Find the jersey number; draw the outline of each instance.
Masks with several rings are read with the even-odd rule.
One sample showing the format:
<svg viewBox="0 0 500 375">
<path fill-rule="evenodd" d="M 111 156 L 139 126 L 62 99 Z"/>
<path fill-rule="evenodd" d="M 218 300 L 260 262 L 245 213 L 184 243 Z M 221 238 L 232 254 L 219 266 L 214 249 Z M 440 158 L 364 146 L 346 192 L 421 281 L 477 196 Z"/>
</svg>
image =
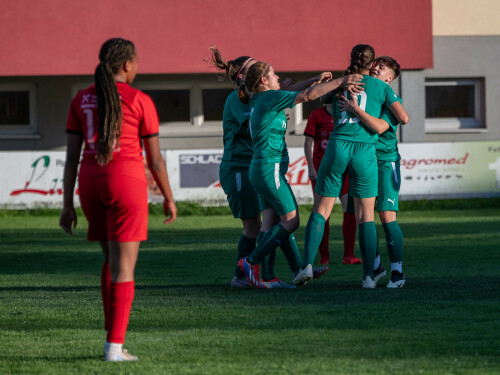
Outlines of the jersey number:
<svg viewBox="0 0 500 375">
<path fill-rule="evenodd" d="M 93 111 L 94 110 L 86 108 L 88 109 L 83 109 L 83 113 L 84 113 L 86 118 L 87 128 L 86 141 L 90 149 L 95 150 L 94 133 L 95 135 L 94 128 L 94 120 Z"/>
<path fill-rule="evenodd" d="M 340 119 L 338 120 L 338 124 L 352 123 L 356 123 L 360 120 L 356 117 L 348 117 L 348 115 L 352 115 L 351 113 L 346 111 L 342 111 Z M 362 91 L 358 96 L 362 97 L 361 98 L 359 102 L 359 106 L 364 112 L 366 109 L 367 99 L 367 95 L 366 92 Z M 343 94 L 346 98 L 348 94 L 349 93 L 345 89 Z"/>
</svg>

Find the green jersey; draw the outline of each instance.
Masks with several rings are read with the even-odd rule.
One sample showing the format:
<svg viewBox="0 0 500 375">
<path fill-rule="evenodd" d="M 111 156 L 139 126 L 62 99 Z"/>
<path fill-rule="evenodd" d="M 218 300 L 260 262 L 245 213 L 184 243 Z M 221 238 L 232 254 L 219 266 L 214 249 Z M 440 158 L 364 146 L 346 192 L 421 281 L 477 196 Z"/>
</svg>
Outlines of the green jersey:
<svg viewBox="0 0 500 375">
<path fill-rule="evenodd" d="M 334 96 L 332 106 L 335 120 L 335 126 L 331 134 L 331 139 L 375 144 L 378 137 L 376 133 L 368 127 L 363 124 L 353 113 L 340 110 L 336 97 Z M 367 113 L 374 117 L 379 118 L 384 106 L 388 108 L 394 102 L 398 99 L 390 86 L 376 78 L 365 75 L 363 75 L 364 91 L 357 95 L 359 106 Z M 344 96 L 351 98 L 349 92 L 344 90 Z"/>
<path fill-rule="evenodd" d="M 389 125 L 389 129 L 383 133 L 379 135 L 378 141 L 376 145 L 376 155 L 378 160 L 394 162 L 399 161 L 401 158 L 398 151 L 397 140 L 397 135 L 396 133 L 399 122 L 389 108 L 385 108 L 382 113 L 380 118 L 386 121 Z M 398 97 L 397 101 L 402 103 L 401 99 Z"/>
<path fill-rule="evenodd" d="M 225 104 L 223 114 L 223 139 L 224 149 L 220 169 L 230 171 L 237 171 L 248 170 L 250 165 L 253 153 L 252 144 L 248 123 L 250 115 L 250 107 L 239 100 L 236 89 L 228 97 Z"/>
<path fill-rule="evenodd" d="M 254 155 L 251 163 L 259 164 L 268 163 L 280 163 L 285 156 L 286 150 L 285 135 L 287 127 L 287 121 L 284 109 L 293 107 L 298 92 L 294 92 L 279 90 L 268 90 L 254 95 L 250 103 L 251 110 L 250 121 L 250 129 L 252 137 Z"/>
</svg>

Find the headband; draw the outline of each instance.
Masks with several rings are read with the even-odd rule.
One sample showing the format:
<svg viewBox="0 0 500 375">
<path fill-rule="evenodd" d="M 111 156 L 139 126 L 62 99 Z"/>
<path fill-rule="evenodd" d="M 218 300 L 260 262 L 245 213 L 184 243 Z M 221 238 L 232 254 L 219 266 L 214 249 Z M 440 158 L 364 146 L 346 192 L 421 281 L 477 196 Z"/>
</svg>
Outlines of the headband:
<svg viewBox="0 0 500 375">
<path fill-rule="evenodd" d="M 258 87 L 258 85 L 259 85 L 262 78 L 266 76 L 270 69 L 271 65 L 269 63 L 268 65 L 262 76 L 260 77 L 254 86 L 254 88 Z"/>
<path fill-rule="evenodd" d="M 237 73 L 235 77 L 235 83 L 237 80 L 239 75 L 250 60 L 253 60 L 253 58 L 249 57 L 251 58 L 249 58 L 243 63 L 241 67 Z"/>
</svg>

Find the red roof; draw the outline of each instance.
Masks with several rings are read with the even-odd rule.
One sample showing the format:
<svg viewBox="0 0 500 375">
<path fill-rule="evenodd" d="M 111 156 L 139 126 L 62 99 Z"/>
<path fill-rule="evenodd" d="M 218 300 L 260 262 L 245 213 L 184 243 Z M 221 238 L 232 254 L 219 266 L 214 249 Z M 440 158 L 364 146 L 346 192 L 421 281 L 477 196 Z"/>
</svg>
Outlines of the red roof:
<svg viewBox="0 0 500 375">
<path fill-rule="evenodd" d="M 34 1 L 4 1 L 0 18 L 0 53 L 2 60 L 0 76 L 53 75 L 68 75 L 93 74 L 100 46 L 108 38 L 118 36 L 132 40 L 136 45 L 140 58 L 139 73 L 205 73 L 213 71 L 203 59 L 209 57 L 209 45 L 216 44 L 227 58 L 249 55 L 272 64 L 277 71 L 304 71 L 343 70 L 347 67 L 351 48 L 357 43 L 371 44 L 379 55 L 389 55 L 395 57 L 404 69 L 422 69 L 432 67 L 432 25 L 431 0 L 379 0 L 365 1 L 311 0 L 219 0 L 215 1 L 199 0 L 38 0 Z"/>
</svg>

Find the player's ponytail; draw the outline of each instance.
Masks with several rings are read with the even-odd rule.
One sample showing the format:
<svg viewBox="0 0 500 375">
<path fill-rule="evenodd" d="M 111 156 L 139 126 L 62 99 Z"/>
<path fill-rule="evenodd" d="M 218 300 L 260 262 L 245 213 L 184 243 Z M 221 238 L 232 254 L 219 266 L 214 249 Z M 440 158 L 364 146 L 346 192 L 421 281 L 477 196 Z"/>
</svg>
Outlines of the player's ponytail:
<svg viewBox="0 0 500 375">
<path fill-rule="evenodd" d="M 245 84 L 242 84 L 238 89 L 238 97 L 240 101 L 244 104 L 248 104 L 250 99 L 250 97 L 246 89 L 246 88 Z"/>
<path fill-rule="evenodd" d="M 364 70 L 370 69 L 375 59 L 375 52 L 373 48 L 369 45 L 359 44 L 352 48 L 351 54 L 351 58 L 349 66 L 344 73 L 346 75 L 355 74 L 359 74 Z"/>
<path fill-rule="evenodd" d="M 112 158 L 113 146 L 118 146 L 121 130 L 122 110 L 120 97 L 113 77 L 127 61 L 131 60 L 136 53 L 135 48 L 132 42 L 119 38 L 113 38 L 105 42 L 102 46 L 99 55 L 100 63 L 96 66 L 94 77 L 97 98 L 98 118 L 97 161 L 99 165 L 107 165 Z"/>
<path fill-rule="evenodd" d="M 219 81 L 223 81 L 229 78 L 233 82 L 237 83 L 238 75 L 242 72 L 249 61 L 254 60 L 248 56 L 241 56 L 233 60 L 226 61 L 222 55 L 219 49 L 215 46 L 208 47 L 212 51 L 211 61 L 206 60 L 218 70 L 224 72 L 218 76 Z"/>
</svg>

